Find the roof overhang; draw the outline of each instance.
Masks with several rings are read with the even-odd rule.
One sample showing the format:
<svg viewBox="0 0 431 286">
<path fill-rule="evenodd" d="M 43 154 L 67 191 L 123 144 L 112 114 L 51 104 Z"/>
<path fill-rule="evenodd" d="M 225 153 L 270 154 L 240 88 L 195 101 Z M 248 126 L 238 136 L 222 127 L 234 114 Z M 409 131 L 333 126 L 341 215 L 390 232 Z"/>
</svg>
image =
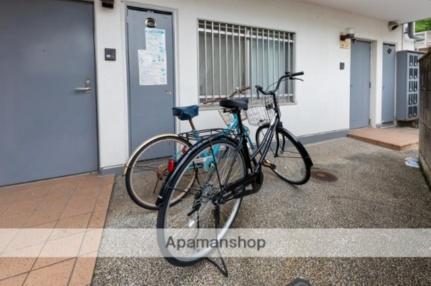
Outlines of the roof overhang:
<svg viewBox="0 0 431 286">
<path fill-rule="evenodd" d="M 300 0 L 302 1 L 341 10 L 355 14 L 387 21 L 395 21 L 399 23 L 405 23 L 419 20 L 431 17 L 431 0 Z"/>
</svg>

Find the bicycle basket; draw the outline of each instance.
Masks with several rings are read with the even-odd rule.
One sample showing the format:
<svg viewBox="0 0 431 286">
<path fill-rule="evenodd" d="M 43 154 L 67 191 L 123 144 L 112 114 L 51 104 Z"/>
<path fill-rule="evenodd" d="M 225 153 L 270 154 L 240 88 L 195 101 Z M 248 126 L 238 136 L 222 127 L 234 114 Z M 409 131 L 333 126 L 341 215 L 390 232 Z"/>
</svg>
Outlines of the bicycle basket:
<svg viewBox="0 0 431 286">
<path fill-rule="evenodd" d="M 274 105 L 273 101 L 272 96 L 263 96 L 258 99 L 253 99 L 251 105 L 246 112 L 248 121 L 250 125 L 259 126 L 270 122 L 275 116 Z"/>
</svg>

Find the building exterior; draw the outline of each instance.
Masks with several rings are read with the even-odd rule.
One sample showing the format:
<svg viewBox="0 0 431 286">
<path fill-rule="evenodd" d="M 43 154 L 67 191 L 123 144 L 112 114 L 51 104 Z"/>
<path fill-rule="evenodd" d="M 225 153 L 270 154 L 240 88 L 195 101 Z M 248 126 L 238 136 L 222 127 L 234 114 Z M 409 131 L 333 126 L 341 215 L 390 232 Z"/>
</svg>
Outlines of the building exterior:
<svg viewBox="0 0 431 286">
<path fill-rule="evenodd" d="M 156 133 L 187 131 L 187 124 L 173 119 L 170 107 L 200 104 L 207 98 L 222 95 L 235 87 L 250 84 L 268 84 L 285 70 L 305 72 L 304 81 L 285 88 L 282 110 L 284 124 L 297 136 L 339 136 L 351 128 L 381 125 L 383 120 L 385 77 L 394 85 L 395 69 L 385 67 L 385 52 L 389 58 L 398 50 L 414 49 L 414 42 L 405 36 L 401 28 L 388 29 L 388 21 L 395 20 L 404 23 L 430 16 L 426 11 L 431 11 L 430 2 L 418 0 L 409 4 L 366 1 L 351 1 L 352 5 L 335 1 L 237 0 L 233 1 L 185 0 L 83 1 L 35 0 L 30 2 L 19 0 L 0 3 L 0 34 L 2 45 L 1 85 L 5 87 L 0 104 L 0 132 L 5 135 L 0 154 L 0 185 L 4 185 L 89 171 L 109 172 L 122 167 L 135 146 Z M 218 127 L 223 123 L 214 107 L 202 106 L 195 123 L 198 128 Z M 353 28 L 355 39 L 352 43 L 340 42 L 340 37 Z M 113 8 L 103 7 L 102 2 L 113 3 Z M 415 8 L 405 13 L 405 4 Z M 394 9 L 387 11 L 386 5 L 392 5 Z M 26 35 L 26 41 L 15 35 Z M 394 87 L 388 96 L 395 96 Z M 159 62 L 150 61 L 159 56 Z"/>
<path fill-rule="evenodd" d="M 431 31 L 424 31 L 426 32 L 422 32 L 416 33 L 416 36 L 422 40 L 416 40 L 415 43 L 415 49 L 422 52 L 427 52 L 431 47 Z"/>
</svg>

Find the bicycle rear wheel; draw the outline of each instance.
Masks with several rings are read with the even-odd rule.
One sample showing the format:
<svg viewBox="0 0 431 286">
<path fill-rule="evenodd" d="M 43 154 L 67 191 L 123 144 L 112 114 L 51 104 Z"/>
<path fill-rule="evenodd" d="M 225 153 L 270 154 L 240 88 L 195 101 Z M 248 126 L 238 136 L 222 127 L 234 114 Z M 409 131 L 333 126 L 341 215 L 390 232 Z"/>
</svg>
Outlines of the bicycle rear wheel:
<svg viewBox="0 0 431 286">
<path fill-rule="evenodd" d="M 245 177 L 247 173 L 245 158 L 242 152 L 238 150 L 238 144 L 225 136 L 221 136 L 217 139 L 200 143 L 192 148 L 182 161 L 173 174 L 169 177 L 161 194 L 163 199 L 159 209 L 157 221 L 159 247 L 168 261 L 173 265 L 182 266 L 191 265 L 208 256 L 214 249 L 209 246 L 195 245 L 197 247 L 178 249 L 168 247 L 169 242 L 181 240 L 186 241 L 190 239 L 194 241 L 204 241 L 210 239 L 222 239 L 234 221 L 238 213 L 242 198 L 233 199 L 222 204 L 217 204 L 214 199 L 222 193 L 223 186 L 241 179 Z M 190 174 L 197 175 L 192 187 L 185 190 L 183 181 L 187 182 Z M 188 194 L 175 204 L 171 203 L 180 192 Z"/>
<path fill-rule="evenodd" d="M 174 134 L 166 134 L 151 138 L 142 144 L 132 155 L 126 166 L 125 177 L 126 188 L 129 195 L 136 204 L 144 208 L 157 210 L 156 201 L 165 180 L 174 170 L 179 160 L 189 149 L 191 145 L 188 141 Z M 172 202 L 174 203 L 180 199 L 185 194 L 178 194 Z M 187 185 L 192 185 L 195 177 L 190 177 Z"/>
<path fill-rule="evenodd" d="M 297 185 L 305 184 L 309 180 L 311 172 L 312 162 L 308 153 L 301 143 L 294 138 L 291 134 L 284 129 L 278 129 L 275 134 L 269 150 L 266 156 L 266 160 L 270 162 L 269 166 L 273 172 L 286 182 Z M 256 143 L 258 147 L 261 143 L 269 127 L 268 123 L 259 127 L 256 133 Z"/>
</svg>

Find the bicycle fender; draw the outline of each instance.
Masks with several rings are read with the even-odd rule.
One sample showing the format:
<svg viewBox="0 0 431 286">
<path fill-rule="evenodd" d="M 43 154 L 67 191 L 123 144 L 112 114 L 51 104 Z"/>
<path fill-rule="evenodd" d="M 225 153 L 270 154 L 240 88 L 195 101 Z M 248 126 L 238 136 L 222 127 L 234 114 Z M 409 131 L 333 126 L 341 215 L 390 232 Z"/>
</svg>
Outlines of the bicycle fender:
<svg viewBox="0 0 431 286">
<path fill-rule="evenodd" d="M 304 155 L 304 159 L 307 165 L 307 167 L 312 167 L 314 164 L 308 152 L 304 146 L 301 141 L 299 141 L 295 135 L 294 135 L 288 130 L 284 128 L 283 127 L 283 132 L 285 132 L 287 136 L 291 137 L 292 141 L 296 142 L 296 143 L 298 146 L 299 151 Z"/>
</svg>

